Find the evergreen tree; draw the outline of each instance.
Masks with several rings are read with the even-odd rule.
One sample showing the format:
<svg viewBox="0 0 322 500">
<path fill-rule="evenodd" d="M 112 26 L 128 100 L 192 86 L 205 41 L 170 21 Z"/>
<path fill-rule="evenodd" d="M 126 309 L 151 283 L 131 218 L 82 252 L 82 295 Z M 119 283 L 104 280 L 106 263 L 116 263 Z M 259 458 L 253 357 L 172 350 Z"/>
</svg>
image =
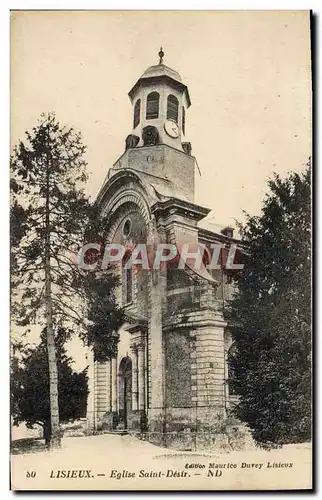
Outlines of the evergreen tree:
<svg viewBox="0 0 322 500">
<path fill-rule="evenodd" d="M 92 272 L 86 274 L 83 279 L 83 284 L 84 292 L 86 297 L 88 321 L 86 328 L 81 332 L 80 336 L 86 344 L 92 346 L 95 361 L 104 362 L 115 356 L 119 337 L 117 332 L 124 321 L 124 316 L 122 308 L 117 305 L 114 290 L 119 284 L 119 278 L 113 274 L 102 272 Z"/>
<path fill-rule="evenodd" d="M 227 313 L 234 345 L 229 361 L 235 377 L 230 381 L 231 388 L 239 395 L 239 402 L 235 409 L 235 414 L 251 428 L 255 439 L 260 442 L 282 443 L 299 442 L 310 439 L 311 431 L 311 197 L 311 171 L 309 163 L 303 174 L 293 173 L 283 180 L 277 174 L 269 182 L 270 191 L 264 201 L 261 215 L 257 217 L 248 216 L 245 224 L 240 226 L 244 248 L 244 269 L 237 278 L 239 291 L 234 298 Z"/>
<path fill-rule="evenodd" d="M 48 446 L 50 439 L 50 420 L 49 368 L 47 354 L 47 348 L 46 329 L 41 336 L 41 342 L 37 347 L 20 349 L 20 358 L 13 357 L 11 365 L 11 412 L 15 425 L 25 421 L 28 428 L 36 424 L 41 425 L 43 429 L 43 436 Z M 60 328 L 55 336 L 56 357 L 58 377 L 60 418 L 63 422 L 80 418 L 86 416 L 86 407 L 88 391 L 86 369 L 78 373 L 72 369 L 72 360 L 68 357 L 64 346 L 66 339 L 66 331 Z"/>
<path fill-rule="evenodd" d="M 97 235 L 101 234 L 106 224 L 97 207 L 89 203 L 82 188 L 87 179 L 85 153 L 86 149 L 82 142 L 81 134 L 61 126 L 53 113 L 41 117 L 37 126 L 26 132 L 26 142 L 20 142 L 14 149 L 11 161 L 11 255 L 12 296 L 11 305 L 13 320 L 17 325 L 27 329 L 33 324 L 46 327 L 50 393 L 51 428 L 51 445 L 56 446 L 60 445 L 59 420 L 59 404 L 56 356 L 54 338 L 56 329 L 63 328 L 69 332 L 76 331 L 87 345 L 96 349 L 95 344 L 103 337 L 106 342 L 114 342 L 113 334 L 122 321 L 122 310 L 117 308 L 112 289 L 118 282 L 109 274 L 98 274 L 94 272 L 80 272 L 77 260 L 78 252 L 88 234 Z M 93 308 L 111 317 L 100 321 L 100 328 L 110 327 L 113 331 L 106 330 L 96 335 L 91 334 L 96 320 L 92 312 Z M 98 301 L 102 299 L 101 289 L 105 286 L 104 311 Z"/>
<path fill-rule="evenodd" d="M 84 156 L 85 150 L 80 134 L 71 129 L 62 128 L 52 113 L 41 117 L 37 126 L 30 132 L 26 131 L 26 142 L 21 142 L 15 147 L 11 160 L 12 225 L 11 230 L 13 243 L 12 250 L 12 278 L 13 283 L 12 308 L 14 318 L 18 325 L 27 326 L 33 322 L 41 325 L 46 324 L 49 369 L 52 445 L 60 445 L 56 357 L 54 341 L 54 329 L 71 322 L 76 325 L 83 320 L 75 305 L 75 288 L 73 284 L 78 274 L 74 255 L 77 251 L 84 232 L 84 226 L 88 203 L 80 186 L 87 178 Z"/>
<path fill-rule="evenodd" d="M 122 307 L 117 304 L 115 293 L 116 288 L 120 285 L 120 280 L 119 271 L 115 265 L 106 265 L 103 261 L 106 245 L 106 231 L 109 226 L 108 218 L 101 215 L 100 207 L 95 204 L 91 208 L 91 213 L 85 233 L 84 238 L 84 243 L 94 243 L 100 245 L 100 251 L 94 250 L 88 250 L 84 258 L 84 263 L 88 265 L 94 265 L 93 270 L 82 272 L 79 276 L 79 286 L 83 291 L 84 298 L 86 303 L 87 316 L 87 320 L 86 328 L 80 332 L 80 338 L 88 345 L 92 347 L 95 361 L 104 362 L 115 356 L 119 338 L 117 332 L 124 321 L 124 312 Z"/>
</svg>

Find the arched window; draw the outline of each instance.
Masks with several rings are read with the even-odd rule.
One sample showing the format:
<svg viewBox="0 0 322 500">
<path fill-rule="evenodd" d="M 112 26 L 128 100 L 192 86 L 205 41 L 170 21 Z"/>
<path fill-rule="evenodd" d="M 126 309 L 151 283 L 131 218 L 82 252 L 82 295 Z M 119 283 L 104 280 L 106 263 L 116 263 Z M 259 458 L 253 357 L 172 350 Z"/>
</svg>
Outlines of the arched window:
<svg viewBox="0 0 322 500">
<path fill-rule="evenodd" d="M 126 265 L 131 257 L 131 252 L 129 249 L 125 254 L 122 260 L 123 269 L 122 290 L 122 297 L 123 305 L 126 305 L 132 302 L 133 298 L 132 286 L 133 282 L 132 266 L 130 265 L 127 267 Z M 126 225 L 129 220 L 127 220 L 124 225 L 124 226 L 123 230 L 126 226 Z"/>
<path fill-rule="evenodd" d="M 158 118 L 159 114 L 159 94 L 156 92 L 151 92 L 147 97 L 146 120 L 147 119 L 153 119 Z"/>
<path fill-rule="evenodd" d="M 177 98 L 173 95 L 169 95 L 167 99 L 167 119 L 171 119 L 175 121 L 176 122 L 178 122 L 178 111 L 179 103 Z"/>
<path fill-rule="evenodd" d="M 186 108 L 182 107 L 182 131 L 185 136 L 185 109 Z"/>
<path fill-rule="evenodd" d="M 142 100 L 138 99 L 135 104 L 134 109 L 134 117 L 133 128 L 137 128 L 136 127 L 140 122 L 140 115 L 141 101 Z"/>
<path fill-rule="evenodd" d="M 125 304 L 128 304 L 132 302 L 132 269 L 130 268 L 124 270 L 124 300 Z"/>
</svg>

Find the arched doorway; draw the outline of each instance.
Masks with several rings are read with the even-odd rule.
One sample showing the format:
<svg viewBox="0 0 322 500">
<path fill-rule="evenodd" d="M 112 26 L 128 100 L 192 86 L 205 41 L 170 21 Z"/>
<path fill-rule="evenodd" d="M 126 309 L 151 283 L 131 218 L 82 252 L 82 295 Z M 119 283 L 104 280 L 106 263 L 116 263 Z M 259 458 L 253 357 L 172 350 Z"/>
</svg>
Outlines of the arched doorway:
<svg viewBox="0 0 322 500">
<path fill-rule="evenodd" d="M 128 420 L 129 414 L 132 410 L 132 362 L 130 357 L 126 357 L 121 360 L 119 368 L 119 417 L 124 426 L 124 430 L 128 428 Z"/>
</svg>

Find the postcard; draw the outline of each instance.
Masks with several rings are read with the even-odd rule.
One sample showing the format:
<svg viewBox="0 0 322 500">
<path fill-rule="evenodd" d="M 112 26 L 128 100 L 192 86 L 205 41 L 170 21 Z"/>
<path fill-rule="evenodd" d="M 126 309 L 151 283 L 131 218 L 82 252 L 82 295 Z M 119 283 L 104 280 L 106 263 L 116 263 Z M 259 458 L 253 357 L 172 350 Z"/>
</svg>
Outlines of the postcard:
<svg viewBox="0 0 322 500">
<path fill-rule="evenodd" d="M 127 491 L 166 490 L 312 490 L 312 461 L 311 222 L 312 83 L 311 74 L 311 11 L 93 11 L 11 11 L 11 147 L 10 170 L 11 258 L 11 484 L 12 490 L 104 490 Z"/>
</svg>

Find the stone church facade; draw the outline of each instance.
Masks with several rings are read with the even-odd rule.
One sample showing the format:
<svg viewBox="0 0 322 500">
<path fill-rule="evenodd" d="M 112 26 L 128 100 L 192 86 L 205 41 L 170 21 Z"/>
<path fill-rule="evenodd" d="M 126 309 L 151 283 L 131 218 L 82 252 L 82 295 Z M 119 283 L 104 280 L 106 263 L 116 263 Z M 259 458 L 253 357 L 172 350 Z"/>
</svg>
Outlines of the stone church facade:
<svg viewBox="0 0 322 500">
<path fill-rule="evenodd" d="M 227 326 L 223 316 L 223 307 L 231 292 L 230 278 L 225 268 L 196 270 L 187 265 L 182 269 L 168 267 L 150 271 L 136 268 L 121 271 L 121 285 L 118 290 L 118 301 L 125 307 L 126 321 L 118 333 L 119 338 L 117 356 L 104 364 L 91 360 L 89 374 L 89 393 L 87 413 L 88 429 L 143 431 L 159 436 L 172 430 L 207 426 L 221 418 L 225 418 L 234 400 L 234 396 L 229 394 L 227 355 L 231 343 Z M 99 193 L 97 201 L 109 221 L 107 241 L 127 245 L 169 243 L 177 245 L 184 243 L 195 245 L 202 242 L 210 250 L 212 244 L 220 243 L 226 249 L 234 241 L 232 228 L 219 228 L 209 221 L 209 209 L 195 203 L 194 194 L 196 161 L 192 154 L 191 143 L 186 140 L 188 111 L 191 103 L 188 87 L 183 83 L 179 73 L 164 64 L 161 50 L 159 64 L 149 67 L 130 90 L 129 97 L 133 106 L 133 129 L 126 139 L 125 151 L 109 171 L 108 176 Z"/>
</svg>

